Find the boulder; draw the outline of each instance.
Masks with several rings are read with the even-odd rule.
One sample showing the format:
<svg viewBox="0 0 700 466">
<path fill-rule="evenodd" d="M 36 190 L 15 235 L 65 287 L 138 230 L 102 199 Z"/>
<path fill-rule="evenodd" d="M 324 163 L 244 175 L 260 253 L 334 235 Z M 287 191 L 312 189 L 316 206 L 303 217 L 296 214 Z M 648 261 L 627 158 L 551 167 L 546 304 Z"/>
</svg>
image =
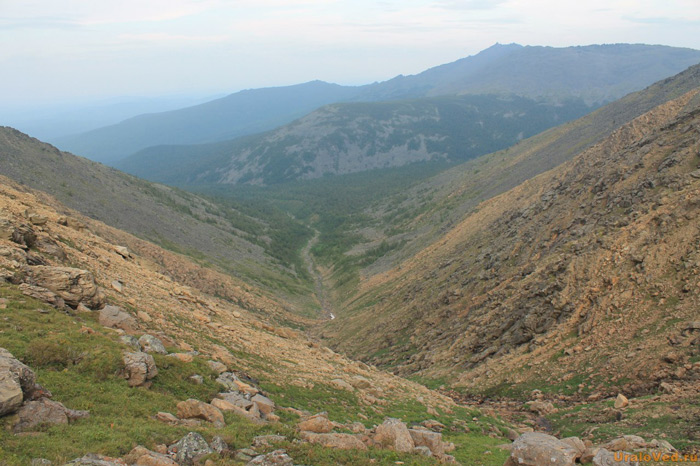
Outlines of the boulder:
<svg viewBox="0 0 700 466">
<path fill-rule="evenodd" d="M 36 244 L 36 248 L 40 251 L 46 254 L 54 257 L 60 261 L 64 261 L 68 258 L 64 250 L 58 243 L 48 236 L 42 236 L 37 239 Z"/>
<path fill-rule="evenodd" d="M 139 327 L 135 319 L 121 308 L 113 305 L 107 305 L 99 312 L 99 323 L 105 327 L 120 329 L 129 332 L 133 332 Z"/>
<path fill-rule="evenodd" d="M 587 448 L 585 444 L 580 438 L 576 437 L 568 437 L 560 440 L 574 449 L 577 453 L 576 458 L 579 459 L 584 453 Z"/>
<path fill-rule="evenodd" d="M 214 452 L 200 433 L 190 432 L 177 442 L 168 447 L 168 453 L 170 453 L 178 465 L 193 466 L 198 458 L 210 454 Z"/>
<path fill-rule="evenodd" d="M 150 353 L 155 353 L 164 355 L 168 353 L 160 339 L 148 334 L 144 334 L 138 340 L 143 352 Z"/>
<path fill-rule="evenodd" d="M 123 459 L 127 464 L 137 466 L 179 466 L 176 462 L 167 455 L 151 451 L 140 445 L 132 449 L 131 452 L 124 456 Z"/>
<path fill-rule="evenodd" d="M 33 392 L 36 390 L 36 377 L 33 371 L 14 357 L 11 353 L 3 348 L 0 348 L 0 416 L 14 412 L 20 407 L 23 401 L 32 399 Z"/>
<path fill-rule="evenodd" d="M 333 431 L 333 425 L 328 418 L 326 413 L 321 413 L 310 417 L 300 422 L 298 425 L 299 430 L 304 431 L 316 433 L 327 433 Z"/>
<path fill-rule="evenodd" d="M 129 259 L 131 256 L 131 254 L 127 247 L 121 246 L 114 246 L 114 251 L 125 259 Z"/>
<path fill-rule="evenodd" d="M 442 440 L 442 433 L 433 432 L 428 430 L 408 429 L 415 446 L 418 447 L 422 446 L 429 448 L 433 455 L 440 457 L 445 454 L 444 444 Z"/>
<path fill-rule="evenodd" d="M 446 427 L 445 425 L 436 420 L 425 420 L 420 423 L 422 426 L 432 431 L 438 432 L 442 432 Z"/>
<path fill-rule="evenodd" d="M 177 404 L 177 416 L 182 419 L 196 418 L 205 420 L 212 423 L 217 427 L 223 427 L 225 424 L 224 417 L 221 411 L 217 408 L 209 404 L 193 399 L 188 399 Z"/>
<path fill-rule="evenodd" d="M 68 267 L 38 266 L 30 267 L 30 274 L 31 278 L 37 285 L 50 290 L 59 295 L 70 307 L 75 308 L 82 302 L 91 309 L 101 309 L 105 304 L 105 296 L 101 289 L 96 285 L 93 275 L 89 271 Z"/>
<path fill-rule="evenodd" d="M 399 452 L 411 452 L 415 446 L 414 442 L 406 424 L 395 418 L 387 418 L 382 424 L 377 427 L 375 432 L 374 441 L 382 447 L 394 449 Z"/>
<path fill-rule="evenodd" d="M 30 248 L 34 246 L 36 242 L 37 238 L 36 234 L 31 226 L 26 224 L 21 224 L 17 226 L 11 227 L 10 239 L 14 242 L 23 246 Z"/>
<path fill-rule="evenodd" d="M 234 392 L 238 392 L 238 385 L 235 383 L 239 380 L 237 376 L 231 372 L 223 372 L 217 377 L 216 381 L 222 385 L 228 390 Z"/>
<path fill-rule="evenodd" d="M 353 377 L 352 377 L 349 383 L 355 388 L 358 389 L 368 389 L 372 386 L 371 385 L 370 381 L 364 377 L 358 375 Z"/>
<path fill-rule="evenodd" d="M 20 283 L 19 288 L 24 295 L 48 304 L 56 308 L 61 309 L 65 308 L 65 301 L 55 293 L 48 289 L 38 286 L 25 283 Z"/>
<path fill-rule="evenodd" d="M 628 459 L 632 458 L 634 454 L 627 453 L 622 451 L 614 453 L 604 448 L 600 448 L 592 461 L 594 466 L 639 466 L 639 462 L 635 461 L 629 461 Z"/>
<path fill-rule="evenodd" d="M 260 394 L 257 394 L 251 398 L 251 401 L 255 403 L 258 407 L 259 411 L 265 415 L 272 413 L 274 409 L 275 405 L 273 401 L 266 397 Z"/>
<path fill-rule="evenodd" d="M 351 434 L 337 433 L 324 433 L 302 432 L 301 437 L 310 443 L 320 444 L 325 447 L 346 450 L 366 450 L 367 446 L 364 444 L 359 436 Z"/>
<path fill-rule="evenodd" d="M 31 431 L 43 426 L 53 425 L 66 424 L 71 420 L 81 419 L 89 416 L 89 412 L 85 411 L 80 411 L 67 409 L 63 404 L 44 398 L 35 401 L 31 401 L 23 405 L 17 412 L 18 417 L 13 427 L 14 432 L 22 432 Z"/>
<path fill-rule="evenodd" d="M 157 376 L 158 372 L 153 357 L 147 353 L 139 352 L 128 352 L 124 354 L 125 373 L 125 377 L 128 381 L 129 385 L 133 387 L 138 386 L 150 386 L 150 380 Z"/>
<path fill-rule="evenodd" d="M 575 463 L 577 452 L 574 448 L 552 436 L 546 434 L 533 432 L 523 433 L 512 445 L 510 463 L 522 466 L 540 466 L 544 465 L 573 466 Z"/>
<path fill-rule="evenodd" d="M 276 450 L 274 451 L 263 455 L 259 455 L 254 458 L 247 463 L 246 466 L 293 466 L 293 461 L 291 457 L 287 454 L 285 450 Z"/>
</svg>

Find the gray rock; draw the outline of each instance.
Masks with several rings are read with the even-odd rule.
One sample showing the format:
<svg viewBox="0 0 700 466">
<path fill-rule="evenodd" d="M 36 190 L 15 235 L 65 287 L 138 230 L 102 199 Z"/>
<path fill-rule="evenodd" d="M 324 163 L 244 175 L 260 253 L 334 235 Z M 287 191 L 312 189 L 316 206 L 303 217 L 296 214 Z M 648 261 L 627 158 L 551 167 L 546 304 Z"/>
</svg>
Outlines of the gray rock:
<svg viewBox="0 0 700 466">
<path fill-rule="evenodd" d="M 112 305 L 107 305 L 99 312 L 99 321 L 100 325 L 111 328 L 121 329 L 127 332 L 132 332 L 139 328 L 135 318 L 126 312 L 120 307 Z"/>
<path fill-rule="evenodd" d="M 274 444 L 286 441 L 286 437 L 279 435 L 264 435 L 262 436 L 256 436 L 253 441 L 252 445 L 254 448 L 263 447 L 268 447 Z"/>
<path fill-rule="evenodd" d="M 162 342 L 157 338 L 149 334 L 145 334 L 140 337 L 138 341 L 141 346 L 142 350 L 147 353 L 167 354 L 167 351 L 164 346 Z"/>
<path fill-rule="evenodd" d="M 33 466 L 51 466 L 53 463 L 49 460 L 42 458 L 34 458 L 33 460 L 32 458 L 30 465 Z"/>
<path fill-rule="evenodd" d="M 264 455 L 255 456 L 255 458 L 248 462 L 246 466 L 293 466 L 293 461 L 291 457 L 287 454 L 285 450 L 276 450 L 272 452 Z"/>
<path fill-rule="evenodd" d="M 147 353 L 139 352 L 128 352 L 124 354 L 124 358 L 125 370 L 124 368 L 125 377 L 128 381 L 129 385 L 133 387 L 150 385 L 150 380 L 157 376 L 158 372 L 153 357 Z"/>
<path fill-rule="evenodd" d="M 540 466 L 550 464 L 560 466 L 573 466 L 578 453 L 574 448 L 552 436 L 542 433 L 528 432 L 520 436 L 512 445 L 510 460 L 512 464 L 516 464 L 522 466 Z"/>
<path fill-rule="evenodd" d="M 120 337 L 120 341 L 131 348 L 132 349 L 140 353 L 141 347 L 137 338 L 131 335 L 123 335 L 121 336 Z"/>
<path fill-rule="evenodd" d="M 23 401 L 31 399 L 32 395 L 36 388 L 36 377 L 33 371 L 28 367 L 19 361 L 8 351 L 0 347 L 0 415 L 8 414 L 16 411 L 21 405 Z"/>
<path fill-rule="evenodd" d="M 601 447 L 593 459 L 593 466 L 639 466 L 639 462 L 625 460 L 628 458 L 632 457 L 632 454 L 622 451 L 613 453 Z"/>
<path fill-rule="evenodd" d="M 118 461 L 113 458 L 106 457 L 102 455 L 90 453 L 80 458 L 78 458 L 67 463 L 63 466 L 75 466 L 79 465 L 84 466 L 124 466 L 124 462 Z"/>
<path fill-rule="evenodd" d="M 198 374 L 196 374 L 189 377 L 189 379 L 193 381 L 195 383 L 199 385 L 203 384 L 204 382 L 204 377 Z"/>
<path fill-rule="evenodd" d="M 218 374 L 223 374 L 221 373 L 227 372 L 228 369 L 227 369 L 226 365 L 220 362 L 212 360 L 210 360 L 206 362 L 212 370 Z"/>
<path fill-rule="evenodd" d="M 248 410 L 254 403 L 243 395 L 237 392 L 225 392 L 217 394 L 217 398 L 227 401 L 239 407 Z"/>
<path fill-rule="evenodd" d="M 89 411 L 69 410 L 61 403 L 44 398 L 35 401 L 31 401 L 23 405 L 17 412 L 18 419 L 12 430 L 16 432 L 22 432 L 31 431 L 44 426 L 66 424 L 71 420 L 85 418 L 89 416 Z"/>
<path fill-rule="evenodd" d="M 214 452 L 203 437 L 198 433 L 194 432 L 190 432 L 178 441 L 168 447 L 168 452 L 172 454 L 175 461 L 179 464 L 187 466 L 193 466 L 195 461 L 201 457 Z"/>
<path fill-rule="evenodd" d="M 216 452 L 219 454 L 223 454 L 225 452 L 229 450 L 228 444 L 219 436 L 215 436 L 210 443 L 210 447 Z"/>
<path fill-rule="evenodd" d="M 223 372 L 217 377 L 216 381 L 222 385 L 228 390 L 232 392 L 238 392 L 238 386 L 235 382 L 240 380 L 236 375 L 231 372 Z"/>
<path fill-rule="evenodd" d="M 414 448 L 413 453 L 416 454 L 429 457 L 433 455 L 431 451 L 428 447 L 424 446 L 418 446 Z"/>
<path fill-rule="evenodd" d="M 271 414 L 273 412 L 275 405 L 273 401 L 266 397 L 260 394 L 257 394 L 251 398 L 251 401 L 255 403 L 258 407 L 259 411 L 265 415 Z"/>
<path fill-rule="evenodd" d="M 410 452 L 415 448 L 415 444 L 409 431 L 405 423 L 395 418 L 387 418 L 383 423 L 376 428 L 374 439 L 375 442 L 384 447 L 391 448 L 399 452 Z"/>
</svg>

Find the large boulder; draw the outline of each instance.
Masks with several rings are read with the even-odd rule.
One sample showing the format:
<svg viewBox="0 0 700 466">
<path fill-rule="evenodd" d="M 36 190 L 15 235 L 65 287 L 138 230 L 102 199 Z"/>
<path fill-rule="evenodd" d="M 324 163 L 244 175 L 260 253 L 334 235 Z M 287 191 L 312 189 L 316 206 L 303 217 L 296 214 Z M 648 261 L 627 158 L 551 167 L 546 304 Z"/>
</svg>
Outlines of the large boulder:
<svg viewBox="0 0 700 466">
<path fill-rule="evenodd" d="M 374 441 L 382 447 L 394 449 L 399 452 L 410 452 L 414 449 L 415 445 L 410 433 L 405 423 L 396 418 L 387 418 L 382 424 L 377 427 L 375 432 Z"/>
<path fill-rule="evenodd" d="M 14 357 L 11 353 L 3 348 L 0 348 L 0 416 L 14 412 L 22 405 L 23 401 L 31 399 L 33 393 L 36 387 L 36 377 L 33 371 Z"/>
<path fill-rule="evenodd" d="M 510 462 L 512 464 L 523 466 L 541 466 L 546 465 L 569 466 L 574 466 L 578 451 L 569 445 L 550 435 L 541 433 L 531 432 L 523 434 L 512 444 Z"/>
<path fill-rule="evenodd" d="M 362 441 L 359 436 L 350 434 L 338 433 L 324 433 L 302 432 L 301 437 L 310 443 L 321 444 L 323 447 L 347 450 L 366 450 L 367 446 Z"/>
<path fill-rule="evenodd" d="M 145 334 L 138 339 L 139 343 L 143 351 L 147 353 L 167 354 L 167 351 L 161 340 L 149 334 Z"/>
<path fill-rule="evenodd" d="M 117 306 L 107 305 L 99 312 L 99 323 L 106 327 L 120 329 L 129 332 L 135 331 L 138 327 L 138 325 L 135 318 Z"/>
<path fill-rule="evenodd" d="M 178 465 L 193 466 L 198 458 L 210 454 L 214 452 L 200 433 L 190 432 L 177 442 L 168 447 L 168 451 L 173 457 Z"/>
<path fill-rule="evenodd" d="M 37 285 L 50 290 L 59 295 L 70 307 L 76 308 L 81 302 L 91 309 L 101 309 L 105 304 L 105 296 L 101 289 L 96 285 L 93 275 L 89 271 L 68 267 L 38 266 L 30 267 L 30 274 L 31 278 Z"/>
<path fill-rule="evenodd" d="M 257 394 L 251 398 L 251 401 L 256 404 L 259 410 L 263 415 L 267 415 L 272 413 L 274 409 L 275 405 L 273 401 L 266 397 L 260 394 Z"/>
<path fill-rule="evenodd" d="M 158 373 L 158 371 L 152 356 L 146 353 L 140 352 L 126 352 L 123 358 L 125 366 L 124 373 L 129 385 L 133 387 L 140 386 L 150 386 L 150 380 L 154 378 Z"/>
<path fill-rule="evenodd" d="M 44 426 L 66 424 L 71 420 L 81 419 L 89 416 L 89 411 L 70 410 L 60 403 L 46 398 L 42 398 L 35 401 L 31 401 L 23 405 L 17 412 L 18 418 L 13 428 L 14 432 L 19 432 L 32 431 Z"/>
<path fill-rule="evenodd" d="M 217 427 L 223 427 L 225 424 L 224 417 L 221 411 L 217 408 L 211 405 L 195 399 L 188 399 L 188 400 L 177 403 L 177 416 L 182 419 L 189 419 L 193 418 L 202 419 L 212 423 Z"/>
</svg>

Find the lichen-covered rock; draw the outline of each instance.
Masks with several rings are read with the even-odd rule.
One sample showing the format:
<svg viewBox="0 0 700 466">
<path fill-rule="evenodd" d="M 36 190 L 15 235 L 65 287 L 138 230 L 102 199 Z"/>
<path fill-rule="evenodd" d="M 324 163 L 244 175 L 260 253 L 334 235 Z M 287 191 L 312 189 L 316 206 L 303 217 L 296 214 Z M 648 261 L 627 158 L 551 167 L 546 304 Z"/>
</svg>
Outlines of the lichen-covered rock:
<svg viewBox="0 0 700 466">
<path fill-rule="evenodd" d="M 164 355 L 168 353 L 160 339 L 154 336 L 148 334 L 144 334 L 138 340 L 143 352 L 150 353 L 155 353 Z"/>
<path fill-rule="evenodd" d="M 168 447 L 168 452 L 173 455 L 174 459 L 179 465 L 192 466 L 198 458 L 210 454 L 214 452 L 200 433 L 190 432 L 177 442 Z"/>
<path fill-rule="evenodd" d="M 554 437 L 543 433 L 528 432 L 523 434 L 512 444 L 510 457 L 511 463 L 523 466 L 540 466 L 544 465 L 573 466 L 578 453 L 574 448 Z"/>
<path fill-rule="evenodd" d="M 413 440 L 416 447 L 423 446 L 429 448 L 433 455 L 440 456 L 444 455 L 445 451 L 444 444 L 442 440 L 442 434 L 428 430 L 416 429 L 409 429 L 409 432 Z"/>
<path fill-rule="evenodd" d="M 150 385 L 150 380 L 157 376 L 158 372 L 155 362 L 152 356 L 146 353 L 140 352 L 128 352 L 124 354 L 124 362 L 125 366 L 124 373 L 125 377 L 128 381 L 129 385 L 133 387 L 138 386 L 145 386 Z"/>
<path fill-rule="evenodd" d="M 377 427 L 374 438 L 374 441 L 382 447 L 394 449 L 399 452 L 409 452 L 413 450 L 415 446 L 414 442 L 408 429 L 406 424 L 395 418 L 387 418 L 382 424 Z"/>
<path fill-rule="evenodd" d="M 105 304 L 105 296 L 101 289 L 96 285 L 93 275 L 88 271 L 69 267 L 35 266 L 30 269 L 30 277 L 37 285 L 48 289 L 59 295 L 70 307 L 75 308 L 82 302 L 91 309 L 101 309 Z"/>
<path fill-rule="evenodd" d="M 211 405 L 195 399 L 188 399 L 188 400 L 177 403 L 177 416 L 182 419 L 188 419 L 193 418 L 202 419 L 212 423 L 217 427 L 223 427 L 225 424 L 224 417 L 221 411 L 217 408 Z"/>
<path fill-rule="evenodd" d="M 266 397 L 260 394 L 257 394 L 251 398 L 251 401 L 256 404 L 260 412 L 264 415 L 270 414 L 273 412 L 275 405 L 273 401 Z"/>
</svg>

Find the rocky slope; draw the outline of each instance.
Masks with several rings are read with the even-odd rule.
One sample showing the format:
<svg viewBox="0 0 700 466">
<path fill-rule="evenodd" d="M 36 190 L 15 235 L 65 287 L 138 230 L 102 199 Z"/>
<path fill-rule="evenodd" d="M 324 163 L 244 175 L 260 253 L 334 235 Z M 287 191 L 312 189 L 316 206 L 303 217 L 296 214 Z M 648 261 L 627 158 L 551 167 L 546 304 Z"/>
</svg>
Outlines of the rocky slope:
<svg viewBox="0 0 700 466">
<path fill-rule="evenodd" d="M 506 455 L 483 453 L 498 441 L 501 423 L 455 405 L 451 400 L 424 387 L 338 355 L 277 322 L 286 318 L 289 325 L 299 321 L 279 304 L 227 277 L 200 267 L 181 256 L 166 251 L 65 208 L 56 211 L 57 202 L 40 193 L 32 192 L 4 177 L 0 179 L 0 293 L 0 417 L 3 464 L 26 464 L 39 456 L 61 464 L 78 457 L 72 464 L 190 464 L 203 455 L 215 464 L 244 464 L 257 455 L 289 455 L 271 450 L 285 447 L 295 460 L 308 464 L 362 464 L 368 461 L 389 465 L 402 458 L 417 464 L 434 464 L 457 444 L 453 454 L 464 459 L 481 457 L 486 464 L 500 464 Z M 401 421 L 383 421 L 385 415 L 417 423 L 436 418 L 426 426 L 451 426 L 444 443 L 440 433 L 420 426 L 409 430 Z"/>
<path fill-rule="evenodd" d="M 294 223 L 282 214 L 280 223 L 268 218 L 264 220 L 234 207 L 221 205 L 193 194 L 142 180 L 80 157 L 61 151 L 11 128 L 1 127 L 0 132 L 0 173 L 27 186 L 49 193 L 65 205 L 77 210 L 89 217 L 99 220 L 180 253 L 187 254 L 200 262 L 261 285 L 274 292 L 273 283 L 286 285 L 290 289 L 297 289 L 297 295 L 302 295 L 309 285 L 295 272 L 291 261 L 282 262 L 280 239 L 294 242 Z M 297 241 L 304 242 L 301 230 Z"/>
<path fill-rule="evenodd" d="M 394 367 L 398 374 L 415 374 L 445 380 L 472 391 L 483 391 L 545 387 L 554 392 L 570 389 L 585 394 L 625 391 L 640 395 L 664 390 L 697 398 L 698 363 L 697 310 L 699 293 L 697 256 L 698 232 L 700 100 L 696 89 L 635 119 L 564 164 L 483 203 L 429 247 L 396 268 L 362 282 L 360 297 L 345 304 L 345 312 L 327 326 L 326 334 L 339 349 L 373 363 Z"/>
<path fill-rule="evenodd" d="M 545 104 L 521 97 L 475 96 L 462 96 L 379 103 L 345 103 L 326 106 L 290 124 L 269 133 L 218 144 L 193 146 L 158 146 L 139 152 L 115 165 L 124 171 L 155 181 L 179 185 L 224 184 L 239 184 L 270 185 L 297 180 L 309 179 L 403 166 L 411 163 L 440 161 L 452 164 L 502 149 L 551 127 L 584 115 L 591 109 L 581 102 L 572 101 L 561 104 Z"/>
</svg>

